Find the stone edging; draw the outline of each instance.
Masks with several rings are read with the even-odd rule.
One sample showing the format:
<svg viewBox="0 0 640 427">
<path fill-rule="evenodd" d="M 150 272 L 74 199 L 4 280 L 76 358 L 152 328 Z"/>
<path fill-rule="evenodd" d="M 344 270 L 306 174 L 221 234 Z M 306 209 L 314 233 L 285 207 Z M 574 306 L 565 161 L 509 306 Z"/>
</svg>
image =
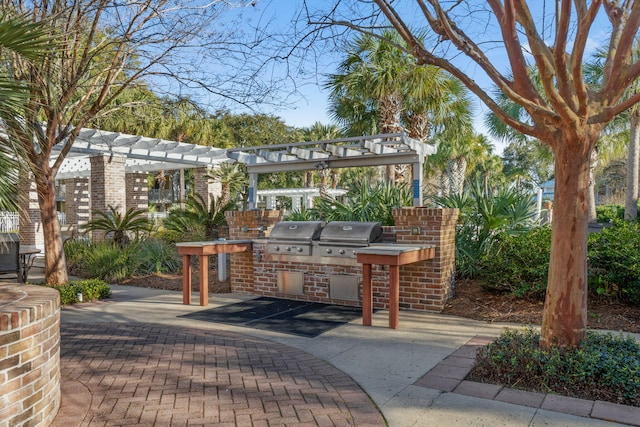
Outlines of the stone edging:
<svg viewBox="0 0 640 427">
<path fill-rule="evenodd" d="M 476 353 L 478 349 L 494 341 L 496 337 L 482 336 L 476 336 L 442 361 L 414 383 L 414 385 L 449 392 L 547 410 L 579 416 L 605 420 L 636 426 L 640 426 L 640 407 L 616 404 L 599 400 L 595 401 L 558 395 L 524 391 L 498 385 L 469 381 L 465 379 L 474 366 Z"/>
</svg>

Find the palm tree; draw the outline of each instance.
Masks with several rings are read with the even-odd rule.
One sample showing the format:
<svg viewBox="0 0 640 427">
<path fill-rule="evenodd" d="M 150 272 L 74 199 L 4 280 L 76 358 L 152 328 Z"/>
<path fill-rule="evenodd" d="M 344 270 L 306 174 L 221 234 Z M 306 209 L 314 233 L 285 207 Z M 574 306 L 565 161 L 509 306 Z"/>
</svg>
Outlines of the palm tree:
<svg viewBox="0 0 640 427">
<path fill-rule="evenodd" d="M 205 240 L 215 240 L 219 238 L 219 227 L 226 224 L 225 212 L 229 210 L 234 206 L 231 203 L 223 204 L 220 198 L 216 198 L 211 195 L 211 200 L 208 206 L 203 197 L 199 194 L 193 194 L 186 200 L 186 209 L 183 211 L 183 215 L 192 222 L 202 224 L 205 230 Z"/>
<path fill-rule="evenodd" d="M 312 126 L 303 129 L 304 141 L 316 141 L 337 139 L 342 136 L 342 133 L 338 127 L 334 125 L 325 125 L 319 122 L 315 122 Z M 321 197 L 327 196 L 328 182 L 330 176 L 337 186 L 338 175 L 337 171 L 328 168 L 318 169 L 318 173 L 320 177 L 319 192 Z M 305 171 L 305 188 L 313 188 L 313 175 L 315 171 L 311 170 L 309 171 Z"/>
<path fill-rule="evenodd" d="M 625 194 L 625 219 L 632 220 L 637 219 L 638 209 L 638 200 L 640 181 L 640 105 L 635 104 L 629 110 L 610 123 L 605 130 L 601 140 L 608 142 L 607 146 L 620 147 L 619 141 L 624 140 L 628 142 L 626 189 Z M 588 76 L 587 81 L 593 86 L 599 86 L 603 77 L 604 62 L 606 58 L 606 53 L 603 49 L 596 53 L 594 60 L 585 65 L 585 72 Z M 628 86 L 625 96 L 629 97 L 640 90 L 640 82 L 636 81 Z M 636 61 L 640 56 L 640 43 L 635 43 L 632 53 Z"/>
<path fill-rule="evenodd" d="M 128 234 L 135 233 L 137 239 L 141 232 L 146 233 L 150 231 L 153 224 L 149 219 L 145 210 L 134 208 L 129 208 L 124 215 L 117 209 L 110 205 L 108 207 L 109 212 L 99 211 L 93 211 L 94 219 L 90 220 L 83 228 L 87 231 L 98 231 L 103 232 L 105 237 L 110 235 L 114 243 L 121 247 L 125 246 L 129 242 L 129 238 Z"/>
<path fill-rule="evenodd" d="M 204 176 L 205 178 L 214 180 L 221 184 L 221 195 L 218 203 L 222 206 L 229 205 L 232 201 L 232 194 L 235 195 L 242 192 L 248 186 L 248 176 L 244 165 L 237 163 L 222 163 L 218 168 L 214 169 Z"/>
<path fill-rule="evenodd" d="M 369 35 L 363 35 L 347 48 L 347 56 L 339 67 L 338 73 L 331 76 L 326 86 L 330 91 L 332 118 L 342 125 L 347 135 L 355 136 L 364 134 L 393 133 L 408 130 L 411 137 L 425 141 L 442 129 L 454 130 L 470 126 L 470 102 L 466 90 L 459 81 L 437 67 L 420 65 L 401 47 L 407 47 L 395 31 L 385 31 L 382 35 L 385 40 Z M 387 178 L 393 182 L 397 178 L 407 180 L 405 166 L 387 168 Z"/>
<path fill-rule="evenodd" d="M 0 210 L 16 211 L 18 207 L 16 194 L 17 172 L 19 164 L 14 160 L 17 148 L 4 133 L 8 134 L 10 130 L 5 128 L 7 120 L 19 115 L 21 110 L 25 108 L 28 99 L 29 85 L 25 82 L 17 81 L 6 72 L 0 72 L 0 135 Z M 27 60 L 38 60 L 50 50 L 55 48 L 55 39 L 50 36 L 47 29 L 43 23 L 32 23 L 20 18 L 9 18 L 1 17 L 0 22 L 0 50 L 6 50 L 22 57 Z"/>
<path fill-rule="evenodd" d="M 369 35 L 363 35 L 347 47 L 347 57 L 339 66 L 339 73 L 331 76 L 326 86 L 330 89 L 333 118 L 343 125 L 347 134 L 378 133 L 396 133 L 402 131 L 401 115 L 404 95 L 407 89 L 405 82 L 406 75 L 411 68 L 411 63 L 415 68 L 415 60 L 388 41 Z M 398 43 L 403 43 L 395 31 L 385 31 L 382 36 Z M 394 181 L 395 173 L 391 164 L 387 169 L 387 179 Z M 371 127 L 365 130 L 364 126 L 371 126 L 373 117 L 377 118 L 376 133 Z"/>
</svg>

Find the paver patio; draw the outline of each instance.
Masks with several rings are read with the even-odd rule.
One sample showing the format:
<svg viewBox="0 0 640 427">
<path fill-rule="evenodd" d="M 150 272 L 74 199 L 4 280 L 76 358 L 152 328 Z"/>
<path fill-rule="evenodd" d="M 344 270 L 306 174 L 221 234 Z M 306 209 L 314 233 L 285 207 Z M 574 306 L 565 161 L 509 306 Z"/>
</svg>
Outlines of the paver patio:
<svg viewBox="0 0 640 427">
<path fill-rule="evenodd" d="M 66 388 L 75 398 L 75 402 L 64 402 L 53 426 L 149 425 L 310 426 L 385 426 L 383 417 L 364 391 L 347 375 L 320 359 L 292 347 L 232 332 L 136 323 L 132 324 L 62 325 L 61 362 L 63 396 Z"/>
</svg>

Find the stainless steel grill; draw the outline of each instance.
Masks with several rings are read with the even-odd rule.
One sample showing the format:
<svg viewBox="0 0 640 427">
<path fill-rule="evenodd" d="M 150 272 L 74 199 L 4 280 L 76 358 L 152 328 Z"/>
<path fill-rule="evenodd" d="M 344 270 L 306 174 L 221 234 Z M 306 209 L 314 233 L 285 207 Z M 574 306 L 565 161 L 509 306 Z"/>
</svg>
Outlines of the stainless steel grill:
<svg viewBox="0 0 640 427">
<path fill-rule="evenodd" d="M 327 224 L 322 230 L 319 241 L 314 244 L 314 252 L 322 256 L 331 256 L 355 258 L 357 249 L 382 240 L 382 231 L 381 224 L 377 222 L 357 222 L 335 221 Z"/>
<path fill-rule="evenodd" d="M 272 229 L 267 247 L 267 252 L 271 254 L 288 254 L 295 255 L 310 256 L 312 251 L 312 241 L 318 239 L 322 230 L 323 222 L 319 221 L 283 221 L 276 224 Z"/>
<path fill-rule="evenodd" d="M 278 254 L 293 255 L 305 257 L 314 257 L 306 262 L 321 262 L 318 258 L 328 257 L 355 258 L 357 249 L 382 240 L 382 228 L 379 222 L 359 222 L 337 221 L 331 222 L 325 225 L 320 221 L 303 222 L 299 221 L 284 221 L 275 225 L 271 232 L 267 248 L 268 254 Z"/>
</svg>

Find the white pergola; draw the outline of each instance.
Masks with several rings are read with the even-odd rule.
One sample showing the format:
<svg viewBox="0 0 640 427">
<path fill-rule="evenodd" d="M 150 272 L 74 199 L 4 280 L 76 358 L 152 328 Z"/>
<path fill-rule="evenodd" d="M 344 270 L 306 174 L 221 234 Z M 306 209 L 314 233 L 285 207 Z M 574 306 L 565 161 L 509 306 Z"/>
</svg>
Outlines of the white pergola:
<svg viewBox="0 0 640 427">
<path fill-rule="evenodd" d="M 394 133 L 320 141 L 283 144 L 255 147 L 247 147 L 227 150 L 227 156 L 236 161 L 246 164 L 249 174 L 249 209 L 255 209 L 257 198 L 257 178 L 259 174 L 289 171 L 319 170 L 329 168 L 340 168 L 374 166 L 397 164 L 409 164 L 413 166 L 413 206 L 422 206 L 422 177 L 423 165 L 427 156 L 436 153 L 436 147 L 411 138 L 403 133 Z"/>
<path fill-rule="evenodd" d="M 313 198 L 320 196 L 320 192 L 318 188 L 291 188 L 289 189 L 279 189 L 257 190 L 258 199 L 263 198 L 265 202 L 266 209 L 276 209 L 276 201 L 277 197 L 289 197 L 292 201 L 292 210 L 300 210 L 304 207 L 306 209 L 313 207 Z M 328 188 L 327 190 L 327 194 L 335 198 L 346 194 L 348 190 Z"/>
<path fill-rule="evenodd" d="M 125 169 L 127 173 L 140 172 L 151 172 L 174 169 L 187 169 L 200 167 L 213 166 L 229 160 L 224 149 L 167 140 L 85 128 L 81 130 L 77 138 L 62 164 L 56 176 L 59 180 L 86 177 L 90 177 L 90 157 L 98 155 L 112 154 L 126 158 Z M 60 144 L 54 147 L 51 162 L 55 161 L 62 148 Z"/>
</svg>

